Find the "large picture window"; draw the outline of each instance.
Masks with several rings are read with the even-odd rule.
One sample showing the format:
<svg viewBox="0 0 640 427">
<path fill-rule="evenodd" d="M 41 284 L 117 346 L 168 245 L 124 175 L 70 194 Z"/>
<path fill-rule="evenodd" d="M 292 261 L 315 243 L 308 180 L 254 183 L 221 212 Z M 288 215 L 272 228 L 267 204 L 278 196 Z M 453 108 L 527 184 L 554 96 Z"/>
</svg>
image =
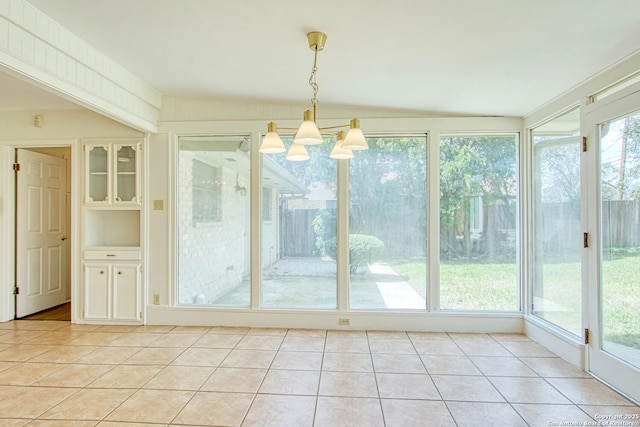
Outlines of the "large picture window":
<svg viewBox="0 0 640 427">
<path fill-rule="evenodd" d="M 518 208 L 517 149 L 518 137 L 513 135 L 462 135 L 442 136 L 440 145 L 440 309 L 448 310 L 519 310 L 519 303 L 517 264 L 519 235 L 517 226 Z"/>
<path fill-rule="evenodd" d="M 356 309 L 426 309 L 426 286 L 427 268 L 426 258 L 427 236 L 427 138 L 425 134 L 413 136 L 398 136 L 367 138 L 369 150 L 357 152 L 354 158 L 350 160 L 350 206 L 349 233 L 350 307 Z"/>
<path fill-rule="evenodd" d="M 334 251 L 337 233 L 336 220 L 337 161 L 328 157 L 332 146 L 328 143 L 307 147 L 311 160 L 299 162 L 286 160 L 285 153 L 263 155 L 263 209 L 277 209 L 276 216 L 269 221 L 263 211 L 262 234 L 262 283 L 261 306 L 272 308 L 336 309 L 337 305 L 337 266 Z M 292 144 L 292 138 L 286 137 L 282 140 L 288 148 Z M 264 195 L 268 190 L 271 204 L 266 206 Z"/>
<path fill-rule="evenodd" d="M 178 195 L 178 303 L 185 305 L 233 306 L 249 306 L 250 258 L 250 224 L 249 167 L 248 136 L 237 135 L 213 136 L 181 137 L 179 141 L 179 159 L 177 179 Z"/>
</svg>

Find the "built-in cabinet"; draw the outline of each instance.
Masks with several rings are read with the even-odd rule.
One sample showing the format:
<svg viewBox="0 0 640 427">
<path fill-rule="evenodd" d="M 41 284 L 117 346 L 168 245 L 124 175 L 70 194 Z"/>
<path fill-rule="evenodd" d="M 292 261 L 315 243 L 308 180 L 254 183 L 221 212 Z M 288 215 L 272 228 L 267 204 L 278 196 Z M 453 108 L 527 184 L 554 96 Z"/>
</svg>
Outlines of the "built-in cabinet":
<svg viewBox="0 0 640 427">
<path fill-rule="evenodd" d="M 89 322 L 141 323 L 143 319 L 142 304 L 143 287 L 142 282 L 143 261 L 142 250 L 142 199 L 140 191 L 142 141 L 93 141 L 84 143 L 84 180 L 82 216 L 83 240 L 83 319 Z"/>
<path fill-rule="evenodd" d="M 86 320 L 132 321 L 136 322 L 142 320 L 140 299 L 141 289 L 141 270 L 142 266 L 139 258 L 139 252 L 133 251 L 85 251 L 84 275 L 85 303 L 84 315 Z"/>
</svg>

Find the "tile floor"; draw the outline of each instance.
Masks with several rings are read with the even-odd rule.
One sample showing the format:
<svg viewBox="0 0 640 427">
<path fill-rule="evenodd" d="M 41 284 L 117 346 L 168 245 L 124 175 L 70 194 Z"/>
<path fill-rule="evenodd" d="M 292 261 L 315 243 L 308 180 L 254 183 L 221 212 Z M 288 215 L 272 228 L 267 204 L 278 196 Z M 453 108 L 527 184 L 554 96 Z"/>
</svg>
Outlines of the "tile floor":
<svg viewBox="0 0 640 427">
<path fill-rule="evenodd" d="M 522 335 L 434 333 L 152 326 L 131 327 L 74 325 L 63 321 L 20 321 L 0 323 L 0 426 L 170 426 L 405 426 L 510 426 L 593 425 L 600 415 L 640 415 L 639 407 Z"/>
</svg>

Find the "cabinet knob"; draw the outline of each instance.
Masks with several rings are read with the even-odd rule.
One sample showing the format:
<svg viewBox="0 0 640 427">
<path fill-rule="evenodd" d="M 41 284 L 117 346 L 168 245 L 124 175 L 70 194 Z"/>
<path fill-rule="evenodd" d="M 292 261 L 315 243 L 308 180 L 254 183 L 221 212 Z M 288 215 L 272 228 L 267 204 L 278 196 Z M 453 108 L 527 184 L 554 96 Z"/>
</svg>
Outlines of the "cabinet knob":
<svg viewBox="0 0 640 427">
<path fill-rule="evenodd" d="M 121 275 L 123 273 L 120 271 L 118 271 L 118 275 Z"/>
<path fill-rule="evenodd" d="M 66 236 L 62 236 L 61 239 L 63 241 L 67 240 L 67 237 Z"/>
<path fill-rule="evenodd" d="M 105 273 L 103 269 L 102 271 L 101 269 L 100 274 L 104 274 Z"/>
</svg>

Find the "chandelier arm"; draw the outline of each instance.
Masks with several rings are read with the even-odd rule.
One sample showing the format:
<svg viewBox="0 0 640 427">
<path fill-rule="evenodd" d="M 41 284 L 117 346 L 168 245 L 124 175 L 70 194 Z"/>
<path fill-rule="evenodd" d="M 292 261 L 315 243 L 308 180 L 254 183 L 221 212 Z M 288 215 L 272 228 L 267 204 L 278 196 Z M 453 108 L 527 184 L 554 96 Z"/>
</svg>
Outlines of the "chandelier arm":
<svg viewBox="0 0 640 427">
<path fill-rule="evenodd" d="M 334 129 L 338 129 L 348 127 L 351 125 L 347 123 L 347 124 L 342 125 L 338 125 L 325 127 L 320 127 L 318 128 L 320 131 Z"/>
</svg>

